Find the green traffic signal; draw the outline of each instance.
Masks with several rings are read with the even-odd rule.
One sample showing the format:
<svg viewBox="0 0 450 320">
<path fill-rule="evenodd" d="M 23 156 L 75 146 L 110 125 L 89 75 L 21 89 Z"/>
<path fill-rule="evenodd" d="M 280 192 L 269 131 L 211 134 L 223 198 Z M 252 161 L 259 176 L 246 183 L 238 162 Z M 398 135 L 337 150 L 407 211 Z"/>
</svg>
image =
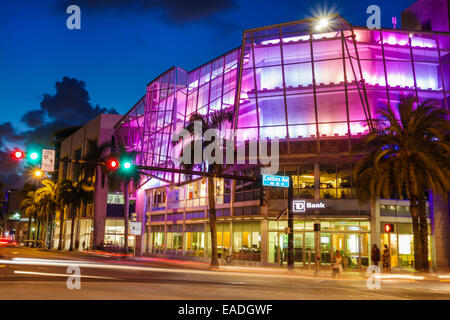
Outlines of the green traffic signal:
<svg viewBox="0 0 450 320">
<path fill-rule="evenodd" d="M 29 157 L 30 157 L 31 160 L 37 160 L 39 156 L 37 152 L 31 152 Z"/>
<path fill-rule="evenodd" d="M 126 160 L 123 164 L 124 169 L 130 169 L 131 167 L 131 162 L 127 161 Z"/>
</svg>

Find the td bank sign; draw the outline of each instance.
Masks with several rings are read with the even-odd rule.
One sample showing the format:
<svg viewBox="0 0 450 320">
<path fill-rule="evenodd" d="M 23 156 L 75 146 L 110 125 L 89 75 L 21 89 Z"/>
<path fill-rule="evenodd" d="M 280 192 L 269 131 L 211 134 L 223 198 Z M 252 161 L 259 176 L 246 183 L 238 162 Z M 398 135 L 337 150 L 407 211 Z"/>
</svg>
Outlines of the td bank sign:
<svg viewBox="0 0 450 320">
<path fill-rule="evenodd" d="M 324 202 L 314 202 L 302 200 L 293 200 L 293 212 L 306 212 L 306 210 L 311 209 L 324 209 L 327 207 L 326 206 Z"/>
</svg>

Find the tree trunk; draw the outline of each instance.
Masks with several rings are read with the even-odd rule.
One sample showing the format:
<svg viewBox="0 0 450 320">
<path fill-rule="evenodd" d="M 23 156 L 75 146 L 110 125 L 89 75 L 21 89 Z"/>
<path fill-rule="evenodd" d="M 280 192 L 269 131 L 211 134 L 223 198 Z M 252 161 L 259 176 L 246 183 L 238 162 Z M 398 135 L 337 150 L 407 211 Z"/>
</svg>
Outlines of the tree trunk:
<svg viewBox="0 0 450 320">
<path fill-rule="evenodd" d="M 64 229 L 64 209 L 63 209 L 60 215 L 60 230 L 59 239 L 58 250 L 62 250 L 63 233 Z"/>
<path fill-rule="evenodd" d="M 69 251 L 73 251 L 74 237 L 74 233 L 76 218 L 76 211 L 74 214 L 73 209 L 71 205 L 71 214 L 72 218 L 71 229 L 71 233 L 70 244 Z M 75 209 L 76 210 L 76 207 Z"/>
<path fill-rule="evenodd" d="M 36 240 L 40 240 L 40 232 L 41 224 L 41 220 L 38 220 L 38 225 L 36 237 Z"/>
<path fill-rule="evenodd" d="M 123 188 L 124 198 L 124 249 L 125 253 L 128 253 L 128 229 L 129 209 L 129 200 L 128 185 L 129 184 L 125 183 Z"/>
<path fill-rule="evenodd" d="M 427 214 L 426 199 L 424 195 L 418 199 L 418 211 L 420 230 L 420 241 L 421 249 L 422 265 L 423 271 L 429 271 L 428 250 L 428 231 Z"/>
<path fill-rule="evenodd" d="M 53 239 L 53 229 L 54 217 L 52 213 L 50 220 L 50 230 L 49 234 L 50 238 L 49 242 L 48 249 L 52 249 Z"/>
<path fill-rule="evenodd" d="M 49 212 L 47 212 L 45 225 L 44 228 L 44 247 L 47 247 L 48 233 L 48 228 L 49 216 Z"/>
<path fill-rule="evenodd" d="M 211 241 L 211 260 L 210 267 L 218 267 L 219 265 L 217 247 L 217 233 L 216 218 L 215 197 L 215 193 L 214 182 L 213 177 L 208 177 L 208 197 L 209 211 L 210 219 Z"/>
<path fill-rule="evenodd" d="M 28 221 L 28 229 L 27 240 L 32 240 L 31 239 L 31 222 L 32 218 L 30 214 Z M 27 246 L 29 246 L 30 242 L 28 241 Z"/>
<path fill-rule="evenodd" d="M 419 222 L 417 202 L 417 198 L 412 196 L 410 200 L 410 214 L 412 218 L 413 232 L 414 254 L 414 268 L 418 270 L 421 270 L 423 265 L 422 260 L 422 255 L 420 241 L 420 226 Z"/>
</svg>

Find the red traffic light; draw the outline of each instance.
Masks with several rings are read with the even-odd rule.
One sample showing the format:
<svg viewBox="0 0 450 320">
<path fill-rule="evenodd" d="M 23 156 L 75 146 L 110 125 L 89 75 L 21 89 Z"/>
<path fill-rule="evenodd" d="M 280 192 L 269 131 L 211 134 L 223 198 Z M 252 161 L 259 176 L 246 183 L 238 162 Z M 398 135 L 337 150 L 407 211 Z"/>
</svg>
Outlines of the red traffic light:
<svg viewBox="0 0 450 320">
<path fill-rule="evenodd" d="M 119 164 L 119 162 L 115 159 L 110 159 L 107 161 L 107 165 L 109 169 L 114 170 L 118 168 Z"/>
<path fill-rule="evenodd" d="M 386 233 L 390 233 L 394 231 L 394 225 L 392 224 L 385 224 L 384 226 L 384 230 Z"/>
<path fill-rule="evenodd" d="M 24 158 L 24 152 L 18 149 L 17 149 L 12 152 L 12 157 L 15 159 L 19 160 L 23 158 Z"/>
</svg>

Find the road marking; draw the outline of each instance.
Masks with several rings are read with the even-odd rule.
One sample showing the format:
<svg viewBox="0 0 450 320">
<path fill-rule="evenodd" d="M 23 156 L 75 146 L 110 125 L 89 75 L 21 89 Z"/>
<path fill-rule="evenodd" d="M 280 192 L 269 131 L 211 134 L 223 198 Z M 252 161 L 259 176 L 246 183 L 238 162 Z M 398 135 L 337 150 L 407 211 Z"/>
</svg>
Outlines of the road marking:
<svg viewBox="0 0 450 320">
<path fill-rule="evenodd" d="M 229 282 L 229 284 L 238 285 L 246 284 L 246 282 Z"/>
<path fill-rule="evenodd" d="M 73 276 L 70 274 L 65 274 L 45 273 L 39 272 L 23 271 L 19 271 L 15 270 L 14 273 L 17 274 L 39 275 L 47 276 L 62 277 L 66 277 Z M 119 280 L 116 278 L 108 277 L 98 276 L 80 275 L 81 278 L 91 278 L 100 279 Z"/>
</svg>

